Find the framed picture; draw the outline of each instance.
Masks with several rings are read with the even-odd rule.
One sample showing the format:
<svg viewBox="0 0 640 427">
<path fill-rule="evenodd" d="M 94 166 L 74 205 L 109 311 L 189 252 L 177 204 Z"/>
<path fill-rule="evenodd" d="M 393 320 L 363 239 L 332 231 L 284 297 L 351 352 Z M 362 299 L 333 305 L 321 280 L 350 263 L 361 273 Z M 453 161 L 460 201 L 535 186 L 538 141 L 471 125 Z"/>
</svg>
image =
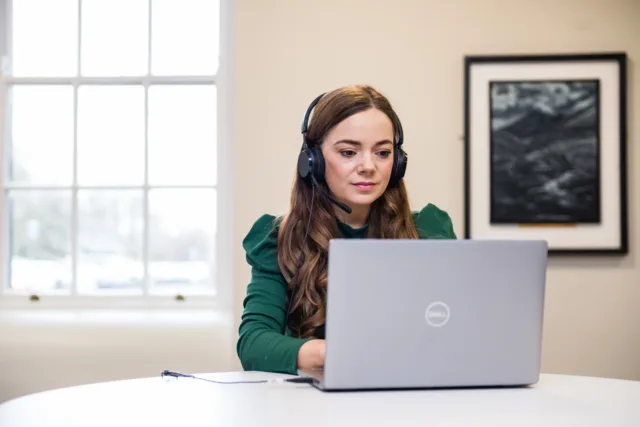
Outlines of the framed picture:
<svg viewBox="0 0 640 427">
<path fill-rule="evenodd" d="M 626 53 L 603 53 L 596 54 L 465 56 L 465 239 L 541 239 L 547 241 L 550 253 L 594 254 L 624 254 L 628 253 L 626 151 L 627 125 Z"/>
</svg>

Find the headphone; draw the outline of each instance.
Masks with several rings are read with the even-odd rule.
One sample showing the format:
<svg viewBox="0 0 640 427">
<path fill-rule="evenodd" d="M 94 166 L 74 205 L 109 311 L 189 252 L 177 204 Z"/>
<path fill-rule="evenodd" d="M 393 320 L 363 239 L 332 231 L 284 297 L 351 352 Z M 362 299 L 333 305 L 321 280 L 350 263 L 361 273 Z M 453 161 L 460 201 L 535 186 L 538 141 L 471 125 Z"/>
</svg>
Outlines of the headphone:
<svg viewBox="0 0 640 427">
<path fill-rule="evenodd" d="M 312 111 L 320 100 L 326 94 L 324 93 L 315 98 L 309 106 L 304 116 L 301 128 L 301 132 L 303 136 L 303 144 L 298 159 L 297 168 L 299 176 L 310 186 L 314 180 L 319 183 L 324 182 L 325 172 L 325 161 L 320 147 L 307 137 L 309 117 Z M 403 140 L 403 130 L 399 119 L 395 113 L 393 119 L 396 130 L 396 140 L 394 144 L 393 155 L 393 166 L 389 182 L 389 186 L 393 187 L 397 186 L 405 174 L 407 166 L 407 155 L 402 148 Z"/>
</svg>

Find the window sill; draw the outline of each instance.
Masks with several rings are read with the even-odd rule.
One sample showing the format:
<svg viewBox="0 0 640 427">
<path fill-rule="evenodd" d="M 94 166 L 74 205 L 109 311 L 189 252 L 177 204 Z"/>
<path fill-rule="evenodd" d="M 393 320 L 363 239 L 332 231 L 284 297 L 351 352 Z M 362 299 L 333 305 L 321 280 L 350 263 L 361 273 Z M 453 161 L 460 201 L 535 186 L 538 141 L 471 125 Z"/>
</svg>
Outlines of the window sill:
<svg viewBox="0 0 640 427">
<path fill-rule="evenodd" d="M 178 297 L 172 295 L 132 296 L 107 295 L 93 296 L 78 295 L 74 296 L 64 295 L 38 295 L 34 297 L 27 295 L 18 295 L 2 294 L 0 298 L 0 311 L 13 309 L 39 311 L 52 309 L 71 310 L 131 310 L 184 310 L 202 309 L 212 311 L 226 311 L 220 297 L 213 295 L 186 295 Z"/>
<path fill-rule="evenodd" d="M 87 327 L 105 325 L 114 326 L 118 325 L 131 326 L 232 326 L 232 319 L 227 313 L 215 310 L 198 309 L 188 310 L 156 309 L 152 310 L 136 309 L 125 310 L 105 308 L 101 309 L 69 308 L 15 309 L 0 309 L 0 329 L 4 326 L 34 326 L 43 325 L 50 327 L 57 325 L 76 325 Z"/>
</svg>

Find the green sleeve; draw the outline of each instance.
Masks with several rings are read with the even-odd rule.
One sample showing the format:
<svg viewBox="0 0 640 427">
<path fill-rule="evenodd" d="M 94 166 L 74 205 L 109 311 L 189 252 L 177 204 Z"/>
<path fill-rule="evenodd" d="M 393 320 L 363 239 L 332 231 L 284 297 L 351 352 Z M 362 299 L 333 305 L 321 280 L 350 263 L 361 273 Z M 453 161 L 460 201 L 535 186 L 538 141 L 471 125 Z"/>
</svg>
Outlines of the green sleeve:
<svg viewBox="0 0 640 427">
<path fill-rule="evenodd" d="M 447 212 L 432 204 L 427 204 L 422 210 L 413 212 L 413 218 L 420 238 L 425 239 L 457 239 L 451 218 Z"/>
<path fill-rule="evenodd" d="M 299 349 L 306 340 L 285 335 L 286 290 L 287 285 L 279 269 L 277 257 L 277 235 L 275 217 L 270 215 L 263 215 L 256 221 L 243 241 L 247 261 L 251 269 L 251 277 L 243 304 L 244 309 L 242 314 L 237 345 L 237 353 L 244 370 L 249 370 L 297 374 L 297 358 Z"/>
</svg>

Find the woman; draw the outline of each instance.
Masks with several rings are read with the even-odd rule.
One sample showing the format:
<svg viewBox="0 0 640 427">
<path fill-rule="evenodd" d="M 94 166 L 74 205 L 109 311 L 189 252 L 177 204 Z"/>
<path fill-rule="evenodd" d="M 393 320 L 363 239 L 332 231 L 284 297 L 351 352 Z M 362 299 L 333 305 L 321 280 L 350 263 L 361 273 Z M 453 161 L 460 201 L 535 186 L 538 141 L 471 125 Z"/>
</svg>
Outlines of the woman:
<svg viewBox="0 0 640 427">
<path fill-rule="evenodd" d="M 251 267 L 252 278 L 248 285 L 239 332 L 237 352 L 244 369 L 296 374 L 298 369 L 314 369 L 323 367 L 325 351 L 324 330 L 327 275 L 327 249 L 331 238 L 382 238 L 405 239 L 428 238 L 456 238 L 449 215 L 430 203 L 419 212 L 411 212 L 403 179 L 407 159 L 402 150 L 402 127 L 388 100 L 371 86 L 358 85 L 340 88 L 317 98 L 309 107 L 302 127 L 304 142 L 292 191 L 290 210 L 283 218 L 265 214 L 257 220 L 243 241 L 247 261 Z M 309 124 L 309 115 L 313 109 L 313 118 Z"/>
</svg>

